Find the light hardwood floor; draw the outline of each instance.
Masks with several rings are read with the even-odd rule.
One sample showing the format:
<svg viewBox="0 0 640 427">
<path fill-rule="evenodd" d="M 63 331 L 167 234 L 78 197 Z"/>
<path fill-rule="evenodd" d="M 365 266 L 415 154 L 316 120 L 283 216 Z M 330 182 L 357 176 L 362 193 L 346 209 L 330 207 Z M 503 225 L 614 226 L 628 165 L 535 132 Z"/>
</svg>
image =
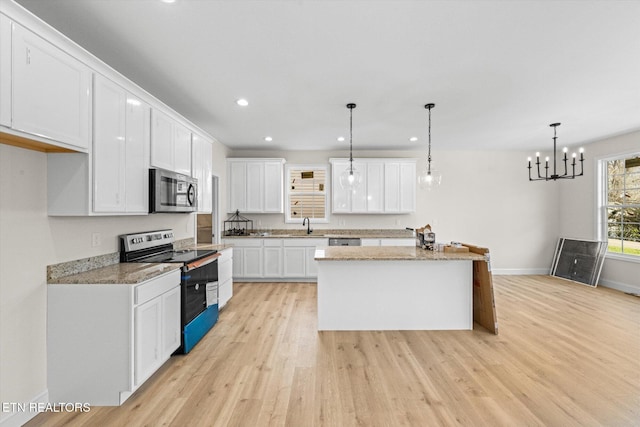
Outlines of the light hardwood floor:
<svg viewBox="0 0 640 427">
<path fill-rule="evenodd" d="M 219 322 L 189 355 L 173 357 L 121 407 L 94 407 L 87 413 L 38 415 L 27 426 L 161 426 L 426 426 L 449 425 L 478 426 L 640 426 L 640 298 L 604 288 L 593 288 L 545 276 L 494 276 L 500 335 L 495 336 L 480 328 L 470 331 L 316 332 L 316 286 L 309 283 L 235 283 L 235 296 L 221 314 Z"/>
</svg>

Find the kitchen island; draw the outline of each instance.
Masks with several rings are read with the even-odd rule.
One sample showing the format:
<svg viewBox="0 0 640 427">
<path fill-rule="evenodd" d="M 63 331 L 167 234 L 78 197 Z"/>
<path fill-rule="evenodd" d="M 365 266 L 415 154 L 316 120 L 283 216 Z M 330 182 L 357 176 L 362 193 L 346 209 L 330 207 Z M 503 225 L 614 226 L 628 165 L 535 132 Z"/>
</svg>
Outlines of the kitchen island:
<svg viewBox="0 0 640 427">
<path fill-rule="evenodd" d="M 471 330 L 473 326 L 473 261 L 485 261 L 485 256 L 471 252 L 453 253 L 428 251 L 415 247 L 390 246 L 386 247 L 327 247 L 317 248 L 315 255 L 318 271 L 317 291 L 318 295 L 318 330 Z"/>
</svg>

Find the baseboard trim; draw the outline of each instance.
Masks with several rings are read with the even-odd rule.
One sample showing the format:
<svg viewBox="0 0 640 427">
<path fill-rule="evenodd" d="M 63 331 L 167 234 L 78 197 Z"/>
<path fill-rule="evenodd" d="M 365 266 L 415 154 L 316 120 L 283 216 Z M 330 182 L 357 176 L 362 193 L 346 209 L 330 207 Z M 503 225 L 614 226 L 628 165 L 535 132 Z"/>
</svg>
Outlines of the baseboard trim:
<svg viewBox="0 0 640 427">
<path fill-rule="evenodd" d="M 550 271 L 550 268 L 528 268 L 526 269 L 493 269 L 491 274 L 498 275 L 549 275 Z"/>
<path fill-rule="evenodd" d="M 636 295 L 640 295 L 640 288 L 635 286 L 619 282 L 604 279 L 600 279 L 598 285 L 601 286 Z"/>
<path fill-rule="evenodd" d="M 47 404 L 49 400 L 48 390 L 46 389 L 37 395 L 29 402 L 11 402 L 11 403 L 23 405 L 25 410 L 21 410 L 9 412 L 4 412 L 4 405 L 0 414 L 0 427 L 19 427 L 25 424 L 41 412 L 37 410 L 37 408 Z M 8 402 L 2 402 L 3 405 Z"/>
<path fill-rule="evenodd" d="M 317 278 L 233 278 L 233 283 L 246 282 L 256 282 L 271 283 L 278 282 L 276 283 L 285 282 L 306 282 L 313 283 L 317 282 Z"/>
</svg>

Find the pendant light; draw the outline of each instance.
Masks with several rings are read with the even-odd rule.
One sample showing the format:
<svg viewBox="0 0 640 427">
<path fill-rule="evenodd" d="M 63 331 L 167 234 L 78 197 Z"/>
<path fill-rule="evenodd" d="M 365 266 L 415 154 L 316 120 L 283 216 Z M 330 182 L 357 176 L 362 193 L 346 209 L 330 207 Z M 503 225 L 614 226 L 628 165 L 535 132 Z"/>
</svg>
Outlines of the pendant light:
<svg viewBox="0 0 640 427">
<path fill-rule="evenodd" d="M 352 143 L 353 115 L 353 109 L 357 107 L 355 103 L 350 103 L 345 106 L 350 110 L 350 148 L 349 167 L 342 172 L 339 179 L 340 184 L 343 189 L 355 190 L 359 186 L 361 182 L 361 175 L 353 166 Z"/>
<path fill-rule="evenodd" d="M 563 147 L 564 159 L 563 157 L 564 168 L 564 172 L 561 176 L 557 172 L 556 159 L 557 141 L 556 128 L 562 124 L 560 123 L 553 123 L 548 125 L 554 129 L 553 144 L 553 173 L 549 176 L 549 157 L 545 157 L 545 173 L 543 177 L 540 172 L 540 154 L 538 151 L 536 154 L 537 178 L 532 178 L 531 173 L 532 165 L 530 156 L 528 159 L 529 181 L 545 180 L 546 181 L 562 179 L 574 179 L 578 176 L 583 176 L 584 148 L 579 148 L 580 158 L 580 173 L 576 174 L 576 153 L 572 153 L 572 161 L 571 165 L 572 169 L 572 173 L 568 175 L 567 155 L 568 149 Z"/>
<path fill-rule="evenodd" d="M 423 171 L 418 177 L 418 181 L 420 188 L 430 190 L 440 185 L 442 177 L 440 173 L 436 170 L 432 170 L 431 165 L 432 160 L 431 153 L 431 110 L 435 107 L 435 103 L 429 103 L 424 106 L 428 111 L 428 153 L 426 166 Z"/>
</svg>

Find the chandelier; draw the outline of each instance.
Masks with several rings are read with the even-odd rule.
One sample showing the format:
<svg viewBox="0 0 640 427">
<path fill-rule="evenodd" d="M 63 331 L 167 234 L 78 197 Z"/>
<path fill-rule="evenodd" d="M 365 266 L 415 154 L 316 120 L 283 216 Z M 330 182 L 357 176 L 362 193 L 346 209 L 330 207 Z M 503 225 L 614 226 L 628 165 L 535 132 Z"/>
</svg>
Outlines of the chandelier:
<svg viewBox="0 0 640 427">
<path fill-rule="evenodd" d="M 431 109 L 435 107 L 435 103 L 429 103 L 424 106 L 428 111 L 428 153 L 426 166 L 422 173 L 418 177 L 418 182 L 421 188 L 430 190 L 440 185 L 442 177 L 440 172 L 431 169 L 431 164 L 432 160 L 431 153 Z"/>
<path fill-rule="evenodd" d="M 350 110 L 350 134 L 349 138 L 350 142 L 350 148 L 349 167 L 341 173 L 339 180 L 340 184 L 343 189 L 348 189 L 353 190 L 357 188 L 360 184 L 362 179 L 360 173 L 353 167 L 352 144 L 353 114 L 353 109 L 357 107 L 355 103 L 350 103 L 345 106 Z"/>
<path fill-rule="evenodd" d="M 537 178 L 532 178 L 531 174 L 532 164 L 531 165 L 532 158 L 528 157 L 529 180 L 532 181 L 544 180 L 546 181 L 562 179 L 573 179 L 577 176 L 582 176 L 583 174 L 584 148 L 579 148 L 580 158 L 580 173 L 576 175 L 576 152 L 572 153 L 572 161 L 571 163 L 572 173 L 568 175 L 567 154 L 568 150 L 566 146 L 563 149 L 563 155 L 564 173 L 560 176 L 557 171 L 556 158 L 556 146 L 557 142 L 556 129 L 562 123 L 553 123 L 548 125 L 554 129 L 553 144 L 553 173 L 549 176 L 549 157 L 545 157 L 545 171 L 544 176 L 541 175 L 540 168 L 540 153 L 536 151 Z"/>
</svg>

